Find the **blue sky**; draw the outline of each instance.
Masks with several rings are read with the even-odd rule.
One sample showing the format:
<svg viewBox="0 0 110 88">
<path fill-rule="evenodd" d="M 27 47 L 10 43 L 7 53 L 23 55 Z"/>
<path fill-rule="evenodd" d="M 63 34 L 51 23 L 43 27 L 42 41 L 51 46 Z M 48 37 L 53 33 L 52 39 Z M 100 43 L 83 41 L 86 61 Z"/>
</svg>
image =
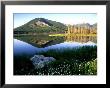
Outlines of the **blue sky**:
<svg viewBox="0 0 110 88">
<path fill-rule="evenodd" d="M 44 18 L 55 21 L 60 22 L 66 24 L 73 24 L 84 23 L 88 23 L 93 24 L 97 22 L 97 14 L 93 13 L 87 13 L 89 14 L 85 13 L 87 14 L 81 13 L 76 13 L 78 14 L 74 13 L 61 13 L 63 14 L 59 13 L 54 13 L 56 14 L 52 13 L 53 14 L 49 13 L 14 13 L 14 28 L 18 27 L 28 22 L 33 19 L 38 18 Z"/>
</svg>

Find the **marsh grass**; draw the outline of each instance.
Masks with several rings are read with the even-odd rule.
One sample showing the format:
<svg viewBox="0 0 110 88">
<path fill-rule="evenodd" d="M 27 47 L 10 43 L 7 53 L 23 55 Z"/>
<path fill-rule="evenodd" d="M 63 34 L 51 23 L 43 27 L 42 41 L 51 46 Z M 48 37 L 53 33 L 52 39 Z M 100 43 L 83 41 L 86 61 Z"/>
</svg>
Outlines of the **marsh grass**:
<svg viewBox="0 0 110 88">
<path fill-rule="evenodd" d="M 40 52 L 39 54 L 46 56 L 50 56 L 53 57 L 58 60 L 63 59 L 71 60 L 71 59 L 75 60 L 84 61 L 88 61 L 94 58 L 97 58 L 97 46 L 85 46 L 77 48 L 72 48 L 58 49 L 51 49 L 45 52 L 45 51 Z"/>
</svg>

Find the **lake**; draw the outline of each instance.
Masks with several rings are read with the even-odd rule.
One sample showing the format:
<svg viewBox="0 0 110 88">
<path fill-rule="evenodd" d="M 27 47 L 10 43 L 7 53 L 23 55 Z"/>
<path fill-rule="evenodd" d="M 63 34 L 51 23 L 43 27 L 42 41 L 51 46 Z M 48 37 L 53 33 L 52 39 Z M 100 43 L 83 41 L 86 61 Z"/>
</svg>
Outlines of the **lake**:
<svg viewBox="0 0 110 88">
<path fill-rule="evenodd" d="M 61 49 L 68 48 L 74 48 L 84 46 L 93 46 L 97 44 L 97 40 L 95 35 L 95 37 L 93 36 L 64 36 L 60 37 L 56 36 L 51 36 L 51 37 L 47 35 L 38 35 L 34 36 L 30 35 L 32 36 L 26 35 L 28 36 L 24 35 L 26 36 L 19 36 L 15 37 L 14 42 L 14 55 L 35 55 L 35 54 L 40 52 L 42 51 L 46 51 L 50 49 L 59 49 L 63 48 Z"/>
</svg>

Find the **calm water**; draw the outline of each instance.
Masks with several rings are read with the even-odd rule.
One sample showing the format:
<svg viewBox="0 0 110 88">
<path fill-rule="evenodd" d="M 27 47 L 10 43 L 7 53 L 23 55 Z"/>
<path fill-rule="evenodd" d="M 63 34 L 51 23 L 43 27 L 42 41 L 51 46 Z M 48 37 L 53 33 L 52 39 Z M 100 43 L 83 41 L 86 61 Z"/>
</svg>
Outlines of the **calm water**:
<svg viewBox="0 0 110 88">
<path fill-rule="evenodd" d="M 96 37 L 88 36 L 90 37 L 85 36 L 87 37 L 81 36 L 74 36 L 58 37 L 51 37 L 43 35 L 42 37 L 40 36 L 41 37 L 37 36 L 30 36 L 26 37 L 28 36 L 20 37 L 14 37 L 17 39 L 14 39 L 14 53 L 15 55 L 19 55 L 26 54 L 24 55 L 28 54 L 33 55 L 41 51 L 46 51 L 50 49 L 54 49 L 69 48 L 74 48 L 82 46 L 93 46 L 97 44 L 97 40 Z"/>
</svg>

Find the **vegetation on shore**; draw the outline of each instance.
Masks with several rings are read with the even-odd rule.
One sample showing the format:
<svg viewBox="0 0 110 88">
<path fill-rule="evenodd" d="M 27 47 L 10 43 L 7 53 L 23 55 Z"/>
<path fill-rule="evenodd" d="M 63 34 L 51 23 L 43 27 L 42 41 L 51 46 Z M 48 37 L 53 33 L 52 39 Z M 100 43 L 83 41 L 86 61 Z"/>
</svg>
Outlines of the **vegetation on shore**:
<svg viewBox="0 0 110 88">
<path fill-rule="evenodd" d="M 68 33 L 72 33 L 70 32 L 75 33 L 76 33 L 76 29 L 78 34 L 80 33 L 81 34 L 86 34 L 90 33 L 93 34 L 95 33 L 96 35 L 97 31 L 96 33 L 97 29 L 97 23 L 96 23 L 92 25 L 88 24 L 90 23 L 85 23 L 73 25 L 67 25 L 63 23 L 54 21 L 53 20 L 49 20 L 44 18 L 36 18 L 32 20 L 23 25 L 16 28 L 14 28 L 14 34 L 25 34 L 32 35 L 30 34 L 34 35 L 35 33 L 35 35 L 39 33 L 52 33 L 56 34 L 61 33 L 61 34 L 66 32 Z M 69 31 L 68 29 L 69 27 Z M 59 36 L 61 36 L 60 34 Z"/>
<path fill-rule="evenodd" d="M 32 63 L 29 58 L 32 58 L 29 56 L 24 56 L 24 55 L 19 57 L 14 56 L 14 74 L 17 75 L 96 75 L 97 73 L 97 46 L 84 46 L 84 47 L 76 49 L 71 49 L 67 48 L 69 49 L 59 50 L 50 50 L 46 52 L 44 52 L 38 53 L 41 55 L 54 57 L 57 60 L 53 62 L 51 62 L 51 63 L 47 65 L 42 68 L 36 69 L 34 69 L 34 67 Z"/>
</svg>

